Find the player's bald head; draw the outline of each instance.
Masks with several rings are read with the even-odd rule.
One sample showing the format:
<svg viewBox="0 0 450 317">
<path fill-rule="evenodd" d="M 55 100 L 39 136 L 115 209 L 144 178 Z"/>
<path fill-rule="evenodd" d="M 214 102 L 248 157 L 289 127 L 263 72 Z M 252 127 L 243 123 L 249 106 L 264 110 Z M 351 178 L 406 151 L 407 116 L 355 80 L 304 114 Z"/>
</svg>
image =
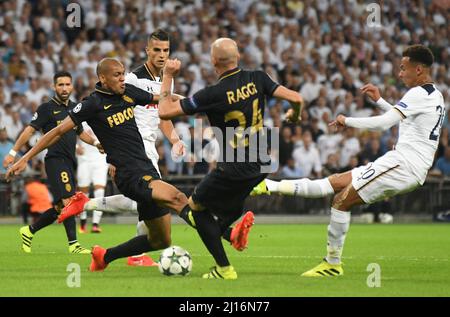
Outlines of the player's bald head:
<svg viewBox="0 0 450 317">
<path fill-rule="evenodd" d="M 220 38 L 212 43 L 211 48 L 211 57 L 215 66 L 222 67 L 232 66 L 237 67 L 239 59 L 239 54 L 238 47 L 235 41 L 229 38 Z"/>
<path fill-rule="evenodd" d="M 97 65 L 96 72 L 98 77 L 100 77 L 100 75 L 105 75 L 113 69 L 113 68 L 118 67 L 124 68 L 123 64 L 119 61 L 113 58 L 103 58 Z"/>
</svg>

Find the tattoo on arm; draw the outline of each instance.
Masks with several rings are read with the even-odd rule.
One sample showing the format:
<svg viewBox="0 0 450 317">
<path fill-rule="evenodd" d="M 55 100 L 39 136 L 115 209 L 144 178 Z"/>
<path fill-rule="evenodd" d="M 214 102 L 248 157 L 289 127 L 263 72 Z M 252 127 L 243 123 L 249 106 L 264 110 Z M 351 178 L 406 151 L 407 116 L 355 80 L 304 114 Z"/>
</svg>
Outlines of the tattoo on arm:
<svg viewBox="0 0 450 317">
<path fill-rule="evenodd" d="M 160 100 L 162 100 L 166 98 L 170 95 L 170 91 L 163 91 L 160 95 Z"/>
</svg>

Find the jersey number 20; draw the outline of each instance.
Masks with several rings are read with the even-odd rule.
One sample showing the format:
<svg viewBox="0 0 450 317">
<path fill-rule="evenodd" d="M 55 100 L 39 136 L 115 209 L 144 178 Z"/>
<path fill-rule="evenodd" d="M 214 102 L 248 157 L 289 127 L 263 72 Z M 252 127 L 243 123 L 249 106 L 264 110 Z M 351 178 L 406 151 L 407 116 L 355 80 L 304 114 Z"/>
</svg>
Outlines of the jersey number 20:
<svg viewBox="0 0 450 317">
<path fill-rule="evenodd" d="M 444 112 L 442 106 L 440 106 L 440 105 L 436 107 L 436 111 L 439 113 L 439 118 L 436 124 L 432 130 L 430 134 L 429 139 L 432 140 L 437 141 L 439 136 L 439 131 L 443 123 Z M 435 134 L 436 132 L 437 129 L 437 134 Z"/>
</svg>

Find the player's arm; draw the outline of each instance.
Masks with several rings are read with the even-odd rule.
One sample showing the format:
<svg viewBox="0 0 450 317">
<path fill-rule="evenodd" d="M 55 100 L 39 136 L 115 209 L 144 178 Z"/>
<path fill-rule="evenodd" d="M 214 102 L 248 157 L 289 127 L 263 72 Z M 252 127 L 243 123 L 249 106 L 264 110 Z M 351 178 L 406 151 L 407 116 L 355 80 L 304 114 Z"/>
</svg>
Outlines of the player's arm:
<svg viewBox="0 0 450 317">
<path fill-rule="evenodd" d="M 402 114 L 394 107 L 383 115 L 363 118 L 346 117 L 343 115 L 339 115 L 334 121 L 329 124 L 331 126 L 341 126 L 345 127 L 345 126 L 363 129 L 380 130 L 386 130 L 399 123 L 403 118 Z"/>
<path fill-rule="evenodd" d="M 392 105 L 384 99 L 382 98 L 378 88 L 374 85 L 369 83 L 360 88 L 362 93 L 363 93 L 369 96 L 372 100 L 376 102 L 376 103 L 382 110 L 387 111 L 391 110 L 394 106 Z"/>
<path fill-rule="evenodd" d="M 273 93 L 273 96 L 280 99 L 283 99 L 289 102 L 292 108 L 288 111 L 287 116 L 288 121 L 294 122 L 298 122 L 300 120 L 300 116 L 304 105 L 304 101 L 301 95 L 297 92 L 287 88 L 281 85 L 279 85 Z"/>
<path fill-rule="evenodd" d="M 27 126 L 20 135 L 16 141 L 13 147 L 5 157 L 3 161 L 3 165 L 5 169 L 6 168 L 11 164 L 13 163 L 15 158 L 17 154 L 24 145 L 28 142 L 35 132 L 36 130 L 35 128 L 31 126 Z"/>
<path fill-rule="evenodd" d="M 42 151 L 50 146 L 56 138 L 59 138 L 67 132 L 74 128 L 75 124 L 71 118 L 72 117 L 68 117 L 62 121 L 62 123 L 44 135 L 25 155 L 6 171 L 6 179 L 9 180 L 13 175 L 17 175 L 21 173 L 26 167 L 27 162 L 38 154 Z"/>
<path fill-rule="evenodd" d="M 103 154 L 104 153 L 104 149 L 103 148 L 98 140 L 94 138 L 85 131 L 84 131 L 79 134 L 80 141 L 81 140 L 85 143 L 96 147 L 99 151 L 99 152 Z"/>
<path fill-rule="evenodd" d="M 181 115 L 185 114 L 181 105 L 179 95 L 172 94 L 171 89 L 172 82 L 177 73 L 179 72 L 181 65 L 180 61 L 176 59 L 172 60 L 167 60 L 163 70 L 163 79 L 161 87 L 161 92 L 159 98 L 159 106 L 158 106 L 160 118 L 166 120 L 174 118 Z"/>
<path fill-rule="evenodd" d="M 172 150 L 175 155 L 180 156 L 184 156 L 185 152 L 185 145 L 180 139 L 175 129 L 171 120 L 161 120 L 159 126 L 159 127 L 163 133 L 170 142 L 172 145 Z"/>
</svg>

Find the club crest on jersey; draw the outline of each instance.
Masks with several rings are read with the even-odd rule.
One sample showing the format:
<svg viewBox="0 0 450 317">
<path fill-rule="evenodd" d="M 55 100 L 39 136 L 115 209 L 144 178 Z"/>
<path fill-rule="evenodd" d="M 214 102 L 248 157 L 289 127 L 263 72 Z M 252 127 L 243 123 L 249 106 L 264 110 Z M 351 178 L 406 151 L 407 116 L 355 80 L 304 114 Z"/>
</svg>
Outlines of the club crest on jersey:
<svg viewBox="0 0 450 317">
<path fill-rule="evenodd" d="M 134 103 L 134 100 L 128 96 L 127 95 L 123 95 L 122 97 L 125 102 L 130 103 Z"/>
<path fill-rule="evenodd" d="M 143 180 L 148 182 L 152 180 L 153 177 L 149 175 L 146 175 L 142 177 Z"/>
<path fill-rule="evenodd" d="M 82 106 L 82 103 L 78 103 L 73 109 L 73 113 L 77 113 L 81 110 Z"/>
<path fill-rule="evenodd" d="M 38 118 L 38 114 L 39 113 L 35 112 L 32 118 L 32 121 L 36 120 Z"/>
</svg>

